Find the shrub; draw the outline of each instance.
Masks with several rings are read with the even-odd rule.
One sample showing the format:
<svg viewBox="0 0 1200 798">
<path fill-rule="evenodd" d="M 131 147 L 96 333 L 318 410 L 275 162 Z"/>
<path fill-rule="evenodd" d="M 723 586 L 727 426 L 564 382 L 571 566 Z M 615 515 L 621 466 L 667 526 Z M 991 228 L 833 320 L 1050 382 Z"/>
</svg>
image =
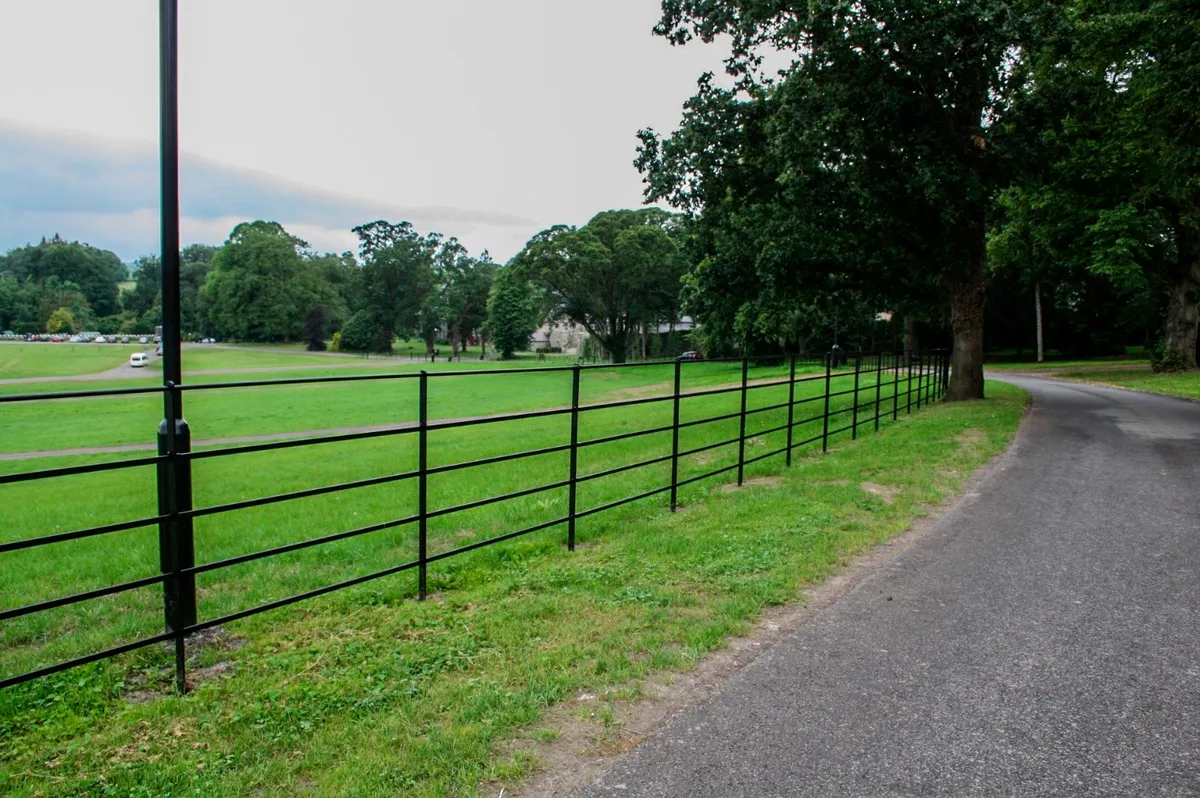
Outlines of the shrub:
<svg viewBox="0 0 1200 798">
<path fill-rule="evenodd" d="M 345 351 L 351 351 L 366 352 L 371 350 L 381 326 L 377 317 L 372 311 L 365 309 L 357 312 L 346 322 L 341 331 L 338 341 L 340 348 Z"/>
<path fill-rule="evenodd" d="M 304 337 L 308 351 L 326 351 L 325 339 L 327 323 L 323 306 L 318 305 L 307 313 L 304 331 Z"/>
<path fill-rule="evenodd" d="M 1153 373 L 1171 373 L 1187 371 L 1191 366 L 1184 357 L 1177 352 L 1166 348 L 1165 341 L 1160 339 L 1150 348 L 1150 362 Z"/>
</svg>

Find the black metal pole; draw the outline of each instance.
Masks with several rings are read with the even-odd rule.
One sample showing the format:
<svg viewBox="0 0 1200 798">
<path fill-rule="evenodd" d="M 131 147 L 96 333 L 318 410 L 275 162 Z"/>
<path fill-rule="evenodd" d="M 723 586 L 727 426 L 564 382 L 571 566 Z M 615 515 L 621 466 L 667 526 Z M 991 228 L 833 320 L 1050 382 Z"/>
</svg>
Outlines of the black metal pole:
<svg viewBox="0 0 1200 798">
<path fill-rule="evenodd" d="M 856 354 L 855 359 L 855 364 L 853 392 L 852 423 L 852 440 L 856 440 L 857 436 L 857 430 L 859 403 L 858 404 L 860 377 L 862 358 L 861 354 Z"/>
<path fill-rule="evenodd" d="M 575 550 L 576 525 L 577 489 L 578 431 L 581 367 L 577 362 L 573 367 L 572 378 L 572 388 L 570 429 L 569 471 L 568 504 L 568 548 L 570 552 Z"/>
<path fill-rule="evenodd" d="M 162 349 L 164 385 L 171 383 L 178 385 L 182 383 L 181 364 L 179 218 L 178 163 L 177 22 L 177 0 L 160 0 L 160 135 L 162 312 L 163 324 Z M 182 418 L 182 404 L 175 401 L 176 418 Z"/>
<path fill-rule="evenodd" d="M 746 430 L 747 391 L 748 359 L 745 355 L 742 360 L 741 394 L 740 417 L 739 444 L 738 455 L 737 483 L 740 487 L 744 482 L 744 470 Z"/>
<path fill-rule="evenodd" d="M 794 353 L 790 358 L 789 381 L 789 387 L 787 417 L 786 446 L 786 464 L 789 468 L 792 463 L 792 454 L 794 435 L 793 427 L 794 421 L 794 403 L 796 360 L 796 356 Z"/>
<path fill-rule="evenodd" d="M 427 470 L 428 396 L 428 372 L 422 369 L 419 379 L 418 465 L 418 542 L 419 600 L 424 601 L 427 596 L 427 498 L 428 476 Z"/>
<path fill-rule="evenodd" d="M 833 351 L 826 355 L 826 365 L 824 401 L 822 448 L 823 453 L 827 453 L 831 386 L 831 366 L 833 359 Z"/>
<path fill-rule="evenodd" d="M 916 400 L 916 409 L 919 411 L 922 405 L 922 398 L 923 384 L 922 380 L 925 369 L 925 359 L 923 355 L 918 355 L 917 377 Z"/>
<path fill-rule="evenodd" d="M 899 353 L 895 353 L 892 358 L 893 364 L 893 373 L 894 377 L 893 384 L 893 421 L 898 420 L 898 407 L 899 385 L 899 379 L 901 367 L 901 359 Z"/>
<path fill-rule="evenodd" d="M 191 509 L 190 462 L 178 456 L 190 450 L 190 434 L 183 416 L 182 394 L 178 387 L 182 381 L 180 313 L 179 204 L 178 177 L 178 70 L 177 0 L 160 0 L 160 207 L 163 334 L 160 341 L 163 357 L 164 417 L 158 428 L 158 453 L 166 458 L 157 469 L 159 513 L 170 517 L 160 524 L 160 564 L 163 571 L 176 574 L 164 582 L 164 606 L 166 630 L 175 633 L 176 685 L 179 692 L 186 691 L 185 652 L 185 628 L 196 623 L 195 576 L 179 576 L 178 570 L 194 565 L 194 550 L 191 518 L 181 519 L 178 514 Z"/>
<path fill-rule="evenodd" d="M 876 357 L 875 378 L 876 387 L 875 398 L 875 407 L 874 430 L 878 432 L 880 424 L 881 398 L 881 388 L 883 372 L 883 357 L 882 353 L 877 353 Z"/>
<path fill-rule="evenodd" d="M 680 406 L 681 390 L 681 361 L 677 358 L 674 365 L 673 406 L 672 445 L 671 472 L 670 510 L 675 513 L 677 506 L 679 443 Z"/>
<path fill-rule="evenodd" d="M 906 413 L 911 415 L 912 409 L 912 385 L 913 365 L 914 357 L 910 355 L 906 357 L 907 367 L 906 394 Z"/>
</svg>

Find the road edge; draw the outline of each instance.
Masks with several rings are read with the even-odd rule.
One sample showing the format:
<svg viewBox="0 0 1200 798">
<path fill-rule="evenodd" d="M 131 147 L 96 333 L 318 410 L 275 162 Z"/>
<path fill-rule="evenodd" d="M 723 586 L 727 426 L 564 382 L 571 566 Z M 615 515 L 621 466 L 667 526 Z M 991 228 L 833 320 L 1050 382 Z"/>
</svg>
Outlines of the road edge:
<svg viewBox="0 0 1200 798">
<path fill-rule="evenodd" d="M 933 506 L 904 531 L 858 555 L 825 581 L 804 589 L 789 604 L 765 609 L 746 634 L 729 638 L 725 647 L 709 653 L 689 671 L 655 674 L 642 681 L 640 699 L 622 703 L 611 726 L 619 731 L 614 737 L 599 739 L 594 725 L 575 720 L 580 701 L 595 700 L 594 696 L 565 701 L 547 710 L 538 727 L 564 728 L 553 742 L 534 745 L 533 753 L 548 764 L 524 783 L 500 790 L 500 795 L 524 798 L 550 798 L 574 793 L 617 766 L 644 741 L 650 739 L 676 715 L 718 694 L 727 682 L 788 635 L 831 608 L 930 535 L 944 520 L 975 501 L 988 481 L 1004 470 L 1024 445 L 1030 420 L 1036 409 L 1027 390 L 1020 422 L 1007 446 L 971 473 L 956 494 Z"/>
</svg>

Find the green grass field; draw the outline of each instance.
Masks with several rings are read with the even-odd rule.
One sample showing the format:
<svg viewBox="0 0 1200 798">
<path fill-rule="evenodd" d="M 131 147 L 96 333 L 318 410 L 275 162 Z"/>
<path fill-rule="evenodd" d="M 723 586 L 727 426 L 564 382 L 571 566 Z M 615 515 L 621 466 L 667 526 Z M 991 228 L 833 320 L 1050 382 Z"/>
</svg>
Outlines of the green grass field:
<svg viewBox="0 0 1200 798">
<path fill-rule="evenodd" d="M 15 343 L 1 342 L 0 347 L 0 379 L 14 379 L 95 374 L 115 368 L 127 360 L 132 353 L 154 348 L 140 345 L 47 343 Z"/>
<path fill-rule="evenodd" d="M 276 351 L 264 349 L 213 347 L 208 349 L 203 345 L 191 345 L 182 350 L 182 364 L 185 376 L 191 371 L 304 366 L 326 366 L 346 362 L 356 362 L 352 357 L 343 358 L 317 353 L 309 353 L 298 347 L 293 351 Z M 151 364 L 157 374 L 161 373 L 161 359 Z"/>
<path fill-rule="evenodd" d="M 170 681 L 169 652 L 157 646 L 0 693 L 0 792 L 17 794 L 202 792 L 209 795 L 391 792 L 472 794 L 482 780 L 516 781 L 536 763 L 496 747 L 576 688 L 592 687 L 625 696 L 648 671 L 685 667 L 769 604 L 787 600 L 856 551 L 901 529 L 1009 439 L 1024 401 L 1016 390 L 992 384 L 987 402 L 933 407 L 852 444 L 848 431 L 832 438 L 833 457 L 821 458 L 819 444 L 804 447 L 780 484 L 726 492 L 732 473 L 680 489 L 686 511 L 670 516 L 663 495 L 579 521 L 580 551 L 567 555 L 563 525 L 429 566 L 435 601 L 416 604 L 414 572 L 232 623 L 224 636 L 193 653 L 199 689 L 184 698 L 161 695 Z M 198 391 L 185 404 L 196 438 L 413 420 L 416 380 Z M 416 466 L 415 435 L 407 435 L 198 460 L 193 474 L 197 507 L 407 471 Z M 197 562 L 208 562 L 403 517 L 415 512 L 415 481 L 402 481 L 196 519 Z M 198 575 L 201 620 L 411 560 L 416 554 L 415 529 L 404 526 Z M 13 540 L 155 514 L 154 472 L 142 468 L 0 486 L 0 540 Z M 0 633 L 0 674 L 9 675 L 161 630 L 161 590 L 151 587 L 6 622 Z M 153 574 L 157 569 L 157 529 L 146 528 L 1 555 L 0 588 L 7 608 Z M 126 398 L 0 406 L 0 453 L 145 440 L 161 412 L 158 400 Z M 439 376 L 430 380 L 432 418 L 452 418 L 566 405 L 570 395 L 569 373 Z M 430 432 L 430 466 L 566 443 L 566 415 Z M 430 520 L 431 555 L 565 514 L 567 490 L 563 488 Z M 431 510 L 557 481 L 566 477 L 565 452 L 430 477 Z M 671 366 L 584 371 L 584 403 L 669 393 Z M 583 413 L 581 440 L 670 424 L 671 404 L 667 402 Z M 583 483 L 578 490 L 580 511 L 669 482 L 668 462 Z M 669 432 L 581 449 L 581 476 L 670 452 Z M 748 416 L 747 458 L 784 445 L 784 432 L 756 432 L 785 422 L 783 409 Z M 737 364 L 687 364 L 685 390 L 738 383 Z M 684 400 L 683 421 L 738 410 L 737 392 Z M 681 479 L 736 462 L 736 445 L 689 456 L 681 462 Z M 682 430 L 682 450 L 737 436 L 737 419 Z M 0 474 L 111 458 L 106 455 L 0 461 Z M 785 385 L 751 390 L 750 410 L 786 401 Z M 779 455 L 747 467 L 752 479 L 784 473 Z M 797 400 L 821 395 L 823 380 L 797 385 Z M 796 420 L 820 414 L 821 400 L 797 406 Z M 797 427 L 796 440 L 820 434 L 820 421 Z M 755 368 L 750 379 L 779 378 L 781 368 Z M 230 669 L 230 678 L 206 678 L 204 668 Z M 874 386 L 866 376 L 862 401 L 874 400 Z"/>
<path fill-rule="evenodd" d="M 1154 374 L 1144 370 L 1108 370 L 1101 372 L 1075 371 L 1055 375 L 1064 378 L 1091 382 L 1096 384 L 1123 387 L 1181 397 L 1200 400 L 1200 372 L 1195 371 L 1170 374 Z"/>
</svg>

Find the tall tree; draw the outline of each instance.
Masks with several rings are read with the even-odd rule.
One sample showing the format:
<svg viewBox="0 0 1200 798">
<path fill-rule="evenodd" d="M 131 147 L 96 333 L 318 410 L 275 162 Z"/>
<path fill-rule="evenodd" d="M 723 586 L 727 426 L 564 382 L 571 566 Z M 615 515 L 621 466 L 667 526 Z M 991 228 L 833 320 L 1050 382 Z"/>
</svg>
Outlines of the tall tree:
<svg viewBox="0 0 1200 798">
<path fill-rule="evenodd" d="M 982 397 L 983 307 L 988 206 L 1004 175 L 1002 137 L 1014 55 L 1022 34 L 1019 4 L 1008 0 L 945 3 L 938 0 L 883 0 L 848 5 L 837 0 L 765 3 L 754 0 L 663 0 L 663 16 L 655 32 L 678 44 L 730 34 L 733 44 L 728 70 L 738 79 L 736 92 L 722 94 L 705 80 L 691 110 L 715 104 L 726 116 L 707 114 L 703 124 L 688 125 L 665 143 L 646 130 L 639 164 L 649 175 L 649 197 L 692 201 L 703 215 L 714 196 L 762 194 L 759 230 L 769 230 L 785 251 L 794 242 L 812 254 L 802 264 L 815 267 L 824 252 L 840 265 L 834 274 L 853 288 L 868 290 L 873 279 L 920 296 L 932 283 L 949 311 L 954 340 L 949 400 Z M 843 257 L 830 232 L 886 256 L 881 263 Z M 759 54 L 764 48 L 787 54 L 793 61 L 778 77 L 763 76 Z M 713 145 L 727 134 L 754 148 L 748 162 Z M 782 284 L 793 278 L 787 260 L 757 265 Z M 789 214 L 812 224 L 819 235 L 797 235 Z M 740 127 L 748 117 L 760 142 L 744 141 Z M 768 240 L 762 234 L 748 236 L 754 249 L 763 249 Z M 830 274 L 805 268 L 803 277 L 822 279 Z M 742 234 L 753 233 L 752 224 L 741 224 Z M 828 196 L 834 203 L 815 209 Z"/>
<path fill-rule="evenodd" d="M 684 269 L 684 255 L 674 235 L 678 229 L 676 217 L 653 207 L 640 210 L 616 210 L 599 213 L 581 228 L 559 225 L 536 234 L 510 264 L 520 275 L 546 290 L 557 304 L 556 311 L 584 326 L 609 354 L 613 362 L 624 363 L 633 333 L 659 318 L 671 315 L 679 307 L 680 277 Z"/>
<path fill-rule="evenodd" d="M 28 279 L 40 285 L 52 277 L 60 281 L 73 283 L 85 295 L 89 307 L 95 316 L 108 316 L 120 312 L 118 283 L 128 277 L 128 270 L 115 253 L 78 242 L 69 242 L 56 235 L 49 239 L 44 239 L 38 244 L 15 249 L 0 258 L 0 274 L 9 273 L 21 283 Z"/>
<path fill-rule="evenodd" d="M 1166 298 L 1164 342 L 1177 361 L 1195 369 L 1200 318 L 1200 120 L 1200 19 L 1192 3 L 1180 0 L 1073 0 L 1064 4 L 1066 13 L 1051 19 L 1030 54 L 1032 81 L 1026 102 L 1030 116 L 1040 116 L 1035 130 L 1042 140 L 1054 142 L 1052 168 L 1042 179 L 1060 202 L 1085 208 L 1091 215 L 1075 246 L 1088 254 L 1091 270 L 1127 287 L 1138 285 L 1160 287 Z"/>
<path fill-rule="evenodd" d="M 311 294 L 305 292 L 301 279 L 306 268 L 302 254 L 308 244 L 288 233 L 276 222 L 255 221 L 237 225 L 224 245 L 215 255 L 204 288 L 211 323 L 222 337 L 253 341 L 289 340 L 299 336 L 303 323 L 303 315 L 311 305 Z"/>
<path fill-rule="evenodd" d="M 479 259 L 464 255 L 455 259 L 449 266 L 446 277 L 446 314 L 452 349 L 456 353 L 465 349 L 467 338 L 475 331 L 480 329 L 487 316 L 487 304 L 496 269 L 486 250 Z"/>
<path fill-rule="evenodd" d="M 494 346 L 504 360 L 512 358 L 515 352 L 528 348 L 531 335 L 541 322 L 534 286 L 517 270 L 509 267 L 497 268 L 487 301 L 486 330 Z"/>
<path fill-rule="evenodd" d="M 363 262 L 364 297 L 365 305 L 371 312 L 378 340 L 374 341 L 371 348 L 376 351 L 391 351 L 393 341 L 397 334 L 409 335 L 421 331 L 422 323 L 435 314 L 429 299 L 437 286 L 435 260 L 441 240 L 440 234 L 420 235 L 409 222 L 391 223 L 380 220 L 353 228 L 360 241 L 360 256 Z"/>
</svg>

